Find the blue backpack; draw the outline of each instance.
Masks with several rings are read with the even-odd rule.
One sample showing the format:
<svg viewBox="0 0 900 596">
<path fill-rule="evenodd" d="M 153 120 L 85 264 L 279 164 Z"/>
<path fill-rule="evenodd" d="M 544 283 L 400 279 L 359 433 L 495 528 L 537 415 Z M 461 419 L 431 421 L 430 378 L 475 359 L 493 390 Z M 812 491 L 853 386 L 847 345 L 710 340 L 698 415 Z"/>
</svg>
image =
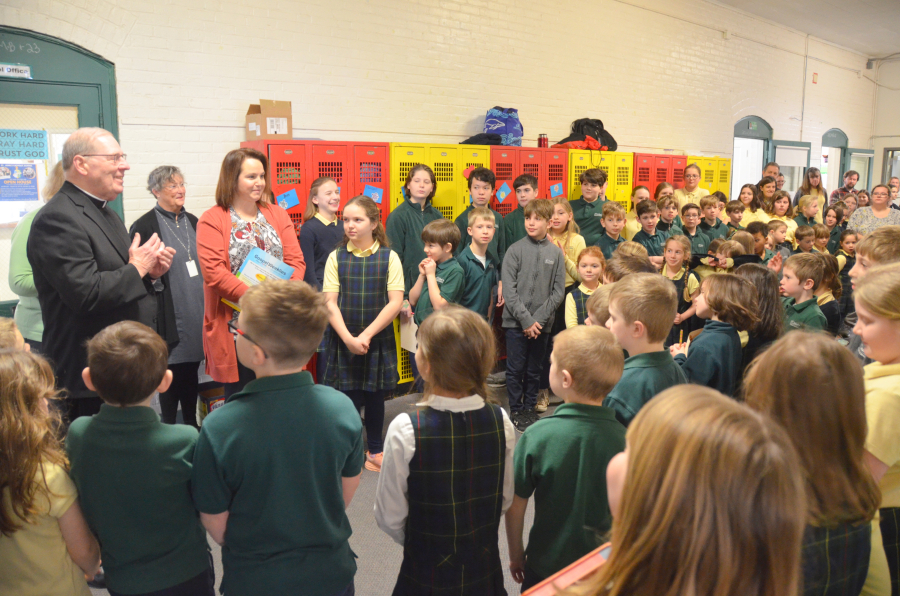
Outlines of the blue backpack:
<svg viewBox="0 0 900 596">
<path fill-rule="evenodd" d="M 522 146 L 523 127 L 519 119 L 517 109 L 513 108 L 504 108 L 496 106 L 487 111 L 483 132 L 501 135 L 502 145 L 513 146 Z"/>
</svg>

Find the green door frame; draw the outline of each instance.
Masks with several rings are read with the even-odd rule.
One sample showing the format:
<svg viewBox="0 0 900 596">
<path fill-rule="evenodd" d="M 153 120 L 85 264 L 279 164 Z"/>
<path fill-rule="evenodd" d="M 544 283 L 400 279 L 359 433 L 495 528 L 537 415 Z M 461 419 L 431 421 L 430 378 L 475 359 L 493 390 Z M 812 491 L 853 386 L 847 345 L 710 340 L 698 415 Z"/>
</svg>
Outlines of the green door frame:
<svg viewBox="0 0 900 596">
<path fill-rule="evenodd" d="M 845 172 L 851 169 L 851 157 L 853 154 L 860 155 L 864 155 L 869 157 L 870 161 L 868 169 L 868 176 L 864 186 L 866 190 L 871 189 L 872 185 L 874 162 L 874 150 L 864 149 L 845 148 L 842 152 L 844 154 L 842 158 L 842 171 Z"/>
<path fill-rule="evenodd" d="M 115 66 L 100 56 L 81 47 L 63 40 L 32 31 L 13 27 L 0 26 L 0 41 L 3 45 L 2 61 L 30 66 L 33 79 L 0 78 L 0 102 L 22 104 L 68 106 L 78 106 L 79 127 L 90 126 L 101 127 L 111 132 L 115 138 L 119 138 L 117 110 Z M 121 194 L 110 206 L 124 219 Z"/>
</svg>

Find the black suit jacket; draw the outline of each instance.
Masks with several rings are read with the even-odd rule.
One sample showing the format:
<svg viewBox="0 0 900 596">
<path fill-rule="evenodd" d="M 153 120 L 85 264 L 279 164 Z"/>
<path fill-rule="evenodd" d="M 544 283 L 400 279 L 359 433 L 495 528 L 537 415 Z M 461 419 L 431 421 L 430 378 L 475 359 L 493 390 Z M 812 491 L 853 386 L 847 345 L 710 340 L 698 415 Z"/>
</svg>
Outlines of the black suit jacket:
<svg viewBox="0 0 900 596">
<path fill-rule="evenodd" d="M 178 344 L 179 340 L 175 316 L 174 301 L 172 295 L 168 271 L 160 278 L 163 288 L 162 292 L 157 292 L 157 323 L 160 334 L 167 343 L 170 351 Z M 142 244 L 155 233 L 161 237 L 161 229 L 154 208 L 133 223 L 129 231 L 133 240 L 135 233 L 140 234 Z M 196 216 L 184 211 L 186 217 L 192 228 L 196 231 L 198 220 Z"/>
<path fill-rule="evenodd" d="M 109 325 L 126 320 L 139 321 L 156 330 L 156 299 L 149 278 L 142 279 L 134 266 L 128 264 L 130 238 L 122 220 L 109 206 L 102 209 L 95 204 L 90 197 L 67 181 L 60 190 L 40 211 L 34 220 L 27 244 L 27 254 L 32 267 L 44 324 L 43 352 L 54 363 L 58 386 L 67 389 L 70 397 L 84 397 L 97 395 L 87 389 L 80 375 L 86 364 L 86 341 Z"/>
</svg>

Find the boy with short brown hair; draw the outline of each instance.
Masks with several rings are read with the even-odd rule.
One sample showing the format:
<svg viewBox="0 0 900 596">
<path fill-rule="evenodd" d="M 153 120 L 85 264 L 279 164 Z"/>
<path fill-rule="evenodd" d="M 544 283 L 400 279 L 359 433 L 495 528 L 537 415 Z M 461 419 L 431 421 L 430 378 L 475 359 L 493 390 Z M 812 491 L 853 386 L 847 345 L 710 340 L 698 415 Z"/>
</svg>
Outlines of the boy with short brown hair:
<svg viewBox="0 0 900 596">
<path fill-rule="evenodd" d="M 606 325 L 629 356 L 625 362 L 623 376 L 602 403 L 614 410 L 617 420 L 627 427 L 644 405 L 657 394 L 670 387 L 688 382 L 683 372 L 664 345 L 677 313 L 678 297 L 674 284 L 659 274 L 639 273 L 628 276 L 616 283 L 610 294 L 609 305 L 609 318 Z"/>
<path fill-rule="evenodd" d="M 626 213 L 623 207 L 619 203 L 612 201 L 607 201 L 603 206 L 601 219 L 604 229 L 604 233 L 600 238 L 597 243 L 603 253 L 605 259 L 609 260 L 618 247 L 626 240 L 621 234 L 626 222 Z"/>
<path fill-rule="evenodd" d="M 311 374 L 303 370 L 322 339 L 329 318 L 325 296 L 301 281 L 274 280 L 250 287 L 240 300 L 241 313 L 235 325 L 238 361 L 255 372 L 256 379 L 205 418 L 195 452 L 191 487 L 195 504 L 212 539 L 228 547 L 222 549 L 224 574 L 221 591 L 231 594 L 307 594 L 311 585 L 323 594 L 339 594 L 351 589 L 357 567 L 348 539 L 352 531 L 345 511 L 359 483 L 364 457 L 361 419 L 349 397 L 327 386 L 314 384 Z"/>
<path fill-rule="evenodd" d="M 891 225 L 880 227 L 863 237 L 855 247 L 855 262 L 848 273 L 852 286 L 866 275 L 871 267 L 893 263 L 900 262 L 900 226 Z M 861 338 L 852 331 L 857 319 L 856 314 L 852 313 L 844 323 L 850 328 L 847 340 L 849 349 L 864 364 L 869 364 L 873 361 L 866 356 Z"/>
<path fill-rule="evenodd" d="M 824 330 L 827 325 L 827 320 L 818 305 L 814 293 L 823 279 L 824 273 L 824 266 L 822 262 L 815 254 L 805 253 L 799 253 L 790 257 L 784 264 L 780 289 L 783 295 L 782 302 L 785 310 L 784 315 L 785 333 L 795 329 L 812 330 Z"/>
<path fill-rule="evenodd" d="M 565 400 L 552 415 L 537 422 L 520 437 L 515 452 L 515 498 L 506 515 L 506 526 L 510 557 L 510 569 L 515 580 L 521 581 L 523 592 L 596 548 L 601 535 L 610 529 L 612 520 L 608 504 L 605 475 L 596 471 L 604 470 L 614 456 L 625 449 L 625 429 L 617 422 L 613 410 L 602 405 L 604 398 L 620 378 L 623 367 L 622 350 L 608 330 L 594 326 L 578 326 L 561 332 L 556 336 L 551 356 L 550 383 L 553 393 Z M 530 531 L 527 550 L 523 548 L 524 519 L 528 500 L 534 496 L 534 523 Z M 579 486 L 579 497 L 572 500 L 572 486 Z"/>
<path fill-rule="evenodd" d="M 605 197 L 608 181 L 607 173 L 603 170 L 598 168 L 591 168 L 583 172 L 580 176 L 582 195 L 579 199 L 570 202 L 575 222 L 579 226 L 581 234 L 584 238 L 586 245 L 597 245 L 604 232 L 602 222 L 603 208 L 607 201 Z"/>
<path fill-rule="evenodd" d="M 157 593 L 213 595 L 213 569 L 206 537 L 190 495 L 193 459 L 198 438 L 197 430 L 189 425 L 164 425 L 150 404 L 156 392 L 167 390 L 172 380 L 172 372 L 168 370 L 168 350 L 165 342 L 155 331 L 137 322 L 125 321 L 106 327 L 87 343 L 87 368 L 81 373 L 88 388 L 97 392 L 104 402 L 98 415 L 76 419 L 69 428 L 66 445 L 71 464 L 71 475 L 78 489 L 80 503 L 89 526 L 99 538 L 107 586 L 113 593 L 136 594 Z"/>
<path fill-rule="evenodd" d="M 725 212 L 729 220 L 726 225 L 728 229 L 727 236 L 729 239 L 736 231 L 745 229 L 740 224 L 743 218 L 744 211 L 746 210 L 746 206 L 739 200 L 733 200 L 726 203 Z"/>
</svg>

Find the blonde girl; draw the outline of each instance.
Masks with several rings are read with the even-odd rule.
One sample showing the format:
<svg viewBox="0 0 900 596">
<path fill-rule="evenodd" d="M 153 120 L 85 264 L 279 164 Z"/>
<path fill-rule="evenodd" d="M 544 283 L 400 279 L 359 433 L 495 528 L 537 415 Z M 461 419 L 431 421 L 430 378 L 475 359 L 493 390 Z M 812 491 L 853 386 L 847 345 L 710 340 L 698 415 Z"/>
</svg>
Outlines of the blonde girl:
<svg viewBox="0 0 900 596">
<path fill-rule="evenodd" d="M 795 451 L 784 431 L 767 418 L 709 388 L 683 385 L 665 390 L 643 407 L 627 430 L 625 451 L 611 460 L 606 472 L 610 506 L 613 517 L 610 558 L 578 592 L 598 596 L 794 596 L 800 588 L 800 549 L 806 517 L 803 477 Z"/>
<path fill-rule="evenodd" d="M 486 379 L 495 364 L 496 351 L 493 331 L 481 315 L 452 304 L 426 318 L 418 332 L 417 366 L 425 384 L 424 399 L 413 412 L 401 414 L 391 422 L 386 438 L 384 464 L 377 485 L 374 508 L 377 525 L 403 547 L 404 556 L 393 594 L 420 594 L 447 593 L 484 596 L 505 594 L 503 569 L 500 560 L 498 540 L 500 518 L 513 501 L 513 453 L 517 434 L 503 407 L 486 402 Z"/>
<path fill-rule="evenodd" d="M 588 315 L 586 307 L 587 300 L 599 287 L 602 279 L 606 261 L 600 248 L 596 246 L 590 246 L 583 249 L 578 256 L 578 272 L 581 283 L 565 297 L 565 315 L 566 329 L 585 324 Z"/>
<path fill-rule="evenodd" d="M 646 186 L 640 185 L 633 188 L 631 195 L 631 208 L 626 215 L 626 224 L 622 234 L 627 240 L 632 240 L 635 234 L 641 230 L 641 225 L 637 218 L 636 209 L 637 205 L 642 201 L 651 199 L 649 190 Z"/>
<path fill-rule="evenodd" d="M 819 200 L 819 204 L 820 208 L 828 204 L 828 194 L 822 183 L 821 173 L 819 169 L 815 167 L 809 167 L 804 175 L 803 182 L 793 197 L 793 204 L 796 206 L 799 202 L 800 198 L 807 195 L 816 196 Z M 817 223 L 823 223 L 823 210 L 820 209 L 815 218 Z"/>
<path fill-rule="evenodd" d="M 831 594 L 829 586 L 840 585 L 845 594 L 859 594 L 867 574 L 871 544 L 871 522 L 878 510 L 881 494 L 864 458 L 867 429 L 863 367 L 850 351 L 825 335 L 795 331 L 777 341 L 752 364 L 746 376 L 744 397 L 748 406 L 770 416 L 786 430 L 800 458 L 806 483 L 807 509 L 807 526 L 802 547 L 804 596 Z"/>
<path fill-rule="evenodd" d="M 678 306 L 674 324 L 664 344 L 666 348 L 674 344 L 684 342 L 693 330 L 702 326 L 702 322 L 695 316 L 696 308 L 693 300 L 700 294 L 700 283 L 698 277 L 687 268 L 691 258 L 691 242 L 686 236 L 676 235 L 667 239 L 664 246 L 664 264 L 661 271 L 675 286 L 678 297 Z"/>
<path fill-rule="evenodd" d="M 806 195 L 799 199 L 797 206 L 797 212 L 794 219 L 798 226 L 804 225 L 811 227 L 817 223 L 816 215 L 820 213 L 820 200 L 818 196 Z"/>
<path fill-rule="evenodd" d="M 78 502 L 76 487 L 68 474 L 68 461 L 59 438 L 62 428 L 58 408 L 49 406 L 48 402 L 57 400 L 54 376 L 50 365 L 39 356 L 24 351 L 0 350 L 0 488 L 0 594 L 66 596 L 91 596 L 84 577 L 96 575 L 100 564 L 99 545 L 87 525 Z"/>
<path fill-rule="evenodd" d="M 566 328 L 566 305 L 569 294 L 576 289 L 581 281 L 578 270 L 578 257 L 587 246 L 584 237 L 580 235 L 578 226 L 574 219 L 574 214 L 570 203 L 566 197 L 556 197 L 550 201 L 553 211 L 550 223 L 548 238 L 563 251 L 566 272 L 565 279 L 565 295 L 556 310 L 555 316 L 551 322 L 551 341 L 558 333 Z M 551 350 L 547 350 L 543 368 L 535 411 L 540 412 L 546 411 L 549 405 L 550 393 L 549 384 L 550 354 Z"/>
<path fill-rule="evenodd" d="M 325 264 L 329 255 L 341 241 L 344 235 L 343 221 L 338 219 L 337 214 L 340 208 L 340 190 L 335 180 L 329 177 L 320 177 L 312 182 L 299 235 L 300 246 L 306 265 L 304 279 L 307 283 L 321 290 L 324 276 Z"/>
<path fill-rule="evenodd" d="M 895 263 L 870 269 L 864 277 L 855 279 L 854 300 L 858 320 L 852 331 L 862 340 L 866 356 L 875 361 L 864 368 L 867 431 L 865 449 L 865 459 L 882 493 L 878 522 L 873 524 L 872 551 L 864 593 L 880 594 L 894 592 L 900 587 L 900 499 L 900 264 Z"/>
<path fill-rule="evenodd" d="M 344 392 L 352 399 L 358 410 L 365 408 L 365 421 L 368 446 L 365 468 L 372 471 L 380 471 L 382 459 L 382 435 L 385 397 L 397 384 L 397 347 L 392 322 L 402 309 L 404 284 L 400 258 L 392 251 L 380 218 L 380 210 L 371 198 L 361 195 L 350 200 L 343 210 L 344 226 L 343 245 L 331 253 L 326 264 L 323 291 L 327 300 L 330 324 L 324 341 L 323 360 L 319 382 Z"/>
</svg>

